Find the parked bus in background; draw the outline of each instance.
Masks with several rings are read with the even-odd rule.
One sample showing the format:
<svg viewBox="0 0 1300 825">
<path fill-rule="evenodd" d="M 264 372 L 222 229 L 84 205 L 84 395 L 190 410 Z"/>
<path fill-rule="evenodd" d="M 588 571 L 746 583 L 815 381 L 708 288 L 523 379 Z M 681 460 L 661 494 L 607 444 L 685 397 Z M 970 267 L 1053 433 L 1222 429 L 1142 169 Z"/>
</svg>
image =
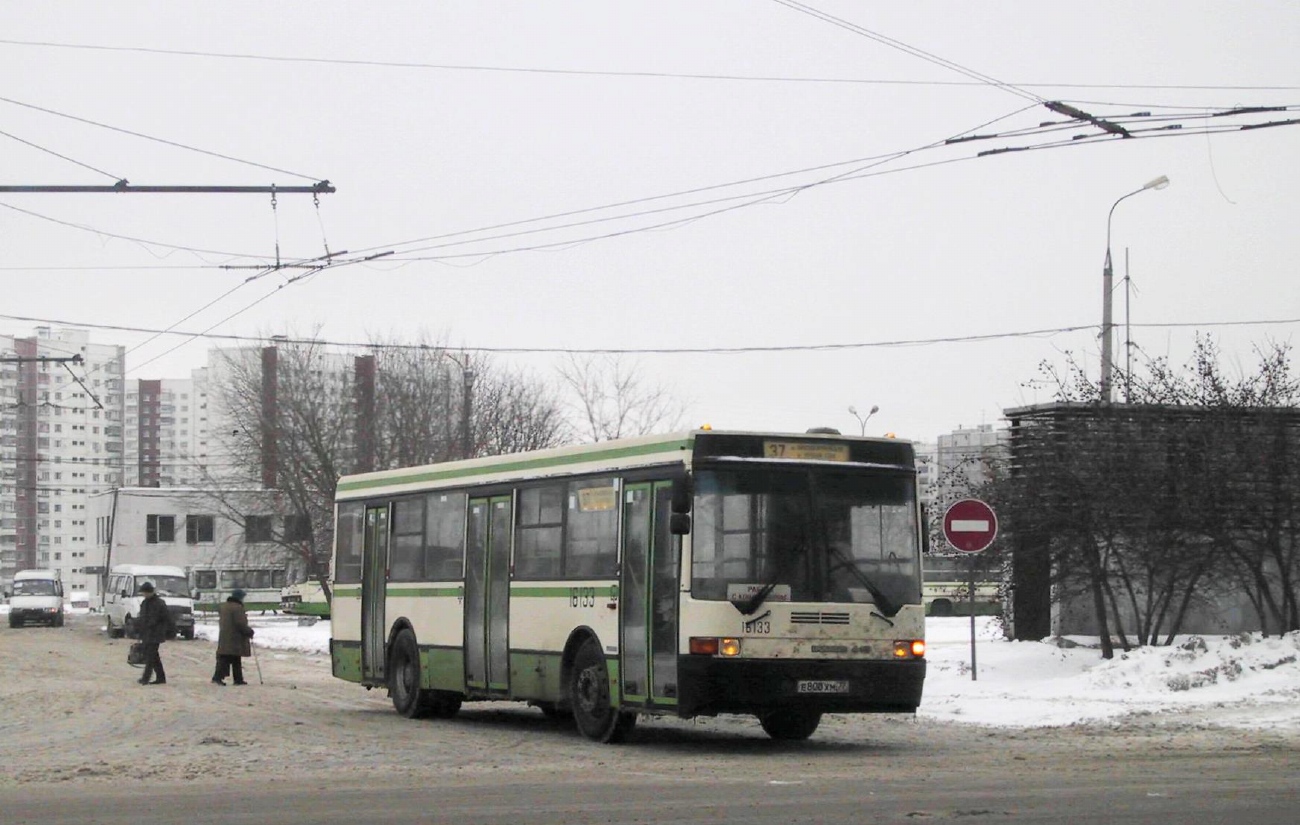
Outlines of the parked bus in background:
<svg viewBox="0 0 1300 825">
<path fill-rule="evenodd" d="M 245 592 L 244 602 L 245 608 L 249 613 L 270 611 L 274 612 L 280 610 L 281 592 L 286 580 L 286 570 L 282 567 L 228 566 L 195 566 L 190 569 L 190 578 L 194 589 L 198 591 L 196 609 L 207 612 L 215 612 L 234 590 L 239 589 Z"/>
<path fill-rule="evenodd" d="M 292 615 L 313 616 L 328 618 L 330 614 L 329 604 L 324 596 L 324 592 L 318 581 L 305 581 L 289 585 L 282 589 L 280 595 L 280 608 L 282 612 Z"/>
<path fill-rule="evenodd" d="M 927 614 L 934 617 L 969 616 L 972 612 L 971 589 L 971 566 L 975 565 L 974 588 L 974 615 L 996 615 L 1001 612 L 999 580 L 1000 574 L 996 569 L 990 568 L 982 554 L 961 556 L 933 554 L 924 556 L 923 596 Z"/>
<path fill-rule="evenodd" d="M 528 701 L 550 715 L 571 714 L 581 734 L 598 741 L 618 741 L 632 728 L 639 714 L 691 717 L 724 713 L 755 714 L 771 738 L 794 740 L 810 737 L 825 712 L 914 712 L 920 702 L 925 671 L 920 549 L 922 530 L 912 445 L 904 441 L 813 433 L 792 435 L 694 431 L 343 477 L 337 485 L 331 652 L 334 676 L 370 687 L 387 687 L 399 714 L 452 716 L 466 700 Z"/>
</svg>

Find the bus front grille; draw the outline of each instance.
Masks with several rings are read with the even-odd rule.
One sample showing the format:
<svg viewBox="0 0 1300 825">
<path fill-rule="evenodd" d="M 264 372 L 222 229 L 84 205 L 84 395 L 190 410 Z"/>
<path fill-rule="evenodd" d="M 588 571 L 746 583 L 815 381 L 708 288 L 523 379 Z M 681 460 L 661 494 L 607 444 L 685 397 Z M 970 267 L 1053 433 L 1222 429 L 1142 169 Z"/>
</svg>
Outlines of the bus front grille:
<svg viewBox="0 0 1300 825">
<path fill-rule="evenodd" d="M 791 612 L 791 624 L 819 624 L 846 625 L 850 624 L 850 617 L 848 613 L 808 612 Z"/>
</svg>

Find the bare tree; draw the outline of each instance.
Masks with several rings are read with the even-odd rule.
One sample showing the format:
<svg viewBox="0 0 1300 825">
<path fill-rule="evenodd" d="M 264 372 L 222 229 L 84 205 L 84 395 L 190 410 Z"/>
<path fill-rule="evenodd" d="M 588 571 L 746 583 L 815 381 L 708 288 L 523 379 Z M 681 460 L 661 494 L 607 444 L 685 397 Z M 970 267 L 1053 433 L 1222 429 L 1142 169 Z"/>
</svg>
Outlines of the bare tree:
<svg viewBox="0 0 1300 825">
<path fill-rule="evenodd" d="M 1089 595 L 1106 658 L 1112 655 L 1112 633 L 1127 650 L 1131 629 L 1138 644 L 1154 643 L 1162 632 L 1170 644 L 1193 604 L 1212 599 L 1230 583 L 1249 596 L 1266 631 L 1300 628 L 1296 586 L 1300 568 L 1296 528 L 1300 512 L 1300 419 L 1295 410 L 1300 394 L 1289 370 L 1289 347 L 1261 348 L 1259 372 L 1233 379 L 1222 372 L 1216 346 L 1202 338 L 1190 363 L 1180 370 L 1159 359 L 1148 361 L 1137 373 L 1122 376 L 1130 403 L 1102 405 L 1099 389 L 1072 360 L 1064 376 L 1048 365 L 1042 369 L 1057 383 L 1061 419 L 1022 426 L 1017 434 L 1016 471 L 997 493 L 1010 529 L 1050 551 L 1054 585 L 1064 593 Z"/>
<path fill-rule="evenodd" d="M 607 355 L 571 355 L 558 367 L 561 381 L 573 398 L 575 428 L 582 436 L 596 442 L 672 429 L 679 426 L 685 410 L 666 389 L 649 381 L 635 364 L 628 363 L 620 354 Z"/>
<path fill-rule="evenodd" d="M 225 480 L 256 484 L 278 491 L 280 513 L 286 518 L 272 540 L 290 550 L 301 563 L 308 577 L 320 583 L 328 601 L 328 562 L 333 540 L 333 499 L 337 478 L 355 465 L 356 402 L 344 360 L 310 340 L 258 350 L 240 349 L 224 353 L 224 380 L 213 390 L 230 421 L 230 435 L 222 440 L 233 465 Z"/>
<path fill-rule="evenodd" d="M 271 540 L 290 551 L 308 577 L 320 583 L 328 601 L 328 564 L 333 542 L 333 504 L 337 481 L 343 474 L 425 464 L 467 457 L 554 446 L 565 438 L 563 416 L 551 390 L 522 374 L 499 369 L 489 359 L 451 350 L 426 340 L 413 344 L 377 340 L 365 356 L 337 353 L 312 340 L 278 341 L 274 347 L 234 349 L 225 354 L 212 392 L 220 407 L 214 416 L 230 425 L 221 445 L 229 465 L 208 467 L 209 494 L 225 502 L 222 515 L 243 524 L 242 498 L 228 491 L 233 487 L 260 487 L 275 491 L 277 511 L 283 517 Z"/>
<path fill-rule="evenodd" d="M 522 373 L 498 368 L 485 363 L 475 373 L 475 401 L 472 421 L 474 450 L 476 455 L 496 455 L 558 446 L 570 440 L 570 430 L 554 390 Z"/>
</svg>

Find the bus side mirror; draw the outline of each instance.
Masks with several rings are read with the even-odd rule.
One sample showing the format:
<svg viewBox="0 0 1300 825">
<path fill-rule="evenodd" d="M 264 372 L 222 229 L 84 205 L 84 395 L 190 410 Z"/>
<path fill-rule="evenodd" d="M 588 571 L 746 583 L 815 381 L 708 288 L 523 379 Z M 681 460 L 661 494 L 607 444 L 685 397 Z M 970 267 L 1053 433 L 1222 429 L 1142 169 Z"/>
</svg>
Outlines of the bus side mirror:
<svg viewBox="0 0 1300 825">
<path fill-rule="evenodd" d="M 671 491 L 671 508 L 674 515 L 690 513 L 692 508 L 693 486 L 689 476 L 684 476 L 673 479 Z M 685 532 L 689 532 L 689 526 Z"/>
<path fill-rule="evenodd" d="M 691 516 L 687 513 L 683 513 L 673 512 L 670 517 L 670 533 L 673 535 L 687 535 L 691 532 L 692 523 Z"/>
</svg>

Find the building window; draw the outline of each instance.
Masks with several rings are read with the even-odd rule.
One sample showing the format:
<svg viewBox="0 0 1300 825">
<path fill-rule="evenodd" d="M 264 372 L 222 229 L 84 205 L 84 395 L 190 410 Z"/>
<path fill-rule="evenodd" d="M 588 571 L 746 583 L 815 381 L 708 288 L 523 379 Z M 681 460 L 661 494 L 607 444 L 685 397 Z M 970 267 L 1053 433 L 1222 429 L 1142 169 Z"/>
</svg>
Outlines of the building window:
<svg viewBox="0 0 1300 825">
<path fill-rule="evenodd" d="M 298 541 L 309 541 L 312 537 L 310 517 L 305 515 L 289 515 L 284 517 L 284 540 L 291 542 Z"/>
<path fill-rule="evenodd" d="M 245 541 L 248 543 L 269 542 L 273 541 L 272 516 L 256 515 L 246 516 L 245 531 L 246 529 Z"/>
<path fill-rule="evenodd" d="M 186 544 L 212 543 L 214 539 L 214 517 L 209 515 L 186 515 Z"/>
<path fill-rule="evenodd" d="M 146 537 L 146 543 L 153 544 L 174 542 L 175 537 L 175 515 L 159 515 L 151 514 L 147 516 Z"/>
</svg>

